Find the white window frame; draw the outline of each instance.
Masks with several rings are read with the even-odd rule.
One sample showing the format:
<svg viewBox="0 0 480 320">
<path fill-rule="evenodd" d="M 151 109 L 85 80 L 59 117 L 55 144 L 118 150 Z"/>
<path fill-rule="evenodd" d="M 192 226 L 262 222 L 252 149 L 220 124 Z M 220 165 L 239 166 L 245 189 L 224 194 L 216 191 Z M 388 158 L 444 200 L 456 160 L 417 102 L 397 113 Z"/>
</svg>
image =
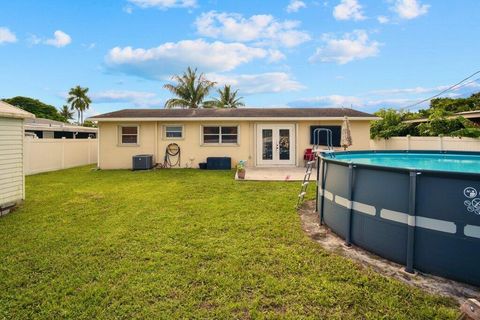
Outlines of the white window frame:
<svg viewBox="0 0 480 320">
<path fill-rule="evenodd" d="M 124 124 L 118 126 L 118 145 L 121 146 L 139 146 L 140 144 L 140 126 L 137 124 Z M 123 143 L 123 138 L 122 140 L 123 135 L 122 130 L 124 128 L 129 128 L 132 127 L 136 127 L 137 129 L 137 135 L 136 133 L 137 138 L 137 142 L 135 143 Z M 129 135 L 134 135 L 132 134 L 126 134 Z"/>
<path fill-rule="evenodd" d="M 240 126 L 237 124 L 220 125 L 216 124 L 205 124 L 200 126 L 200 131 L 201 145 L 204 146 L 239 146 L 240 144 Z M 222 142 L 222 132 L 221 134 L 222 127 L 236 127 L 237 129 L 237 141 L 236 143 L 232 143 L 228 142 L 226 143 Z M 217 143 L 213 143 L 205 142 L 204 139 L 204 128 L 207 127 L 218 127 L 219 129 L 219 142 Z"/>
<path fill-rule="evenodd" d="M 166 125 L 163 125 L 163 139 L 166 140 L 183 140 L 185 135 L 184 130 L 185 130 L 184 125 L 180 124 L 170 124 Z M 169 127 L 181 127 L 181 137 L 168 137 L 167 134 L 167 128 Z"/>
</svg>

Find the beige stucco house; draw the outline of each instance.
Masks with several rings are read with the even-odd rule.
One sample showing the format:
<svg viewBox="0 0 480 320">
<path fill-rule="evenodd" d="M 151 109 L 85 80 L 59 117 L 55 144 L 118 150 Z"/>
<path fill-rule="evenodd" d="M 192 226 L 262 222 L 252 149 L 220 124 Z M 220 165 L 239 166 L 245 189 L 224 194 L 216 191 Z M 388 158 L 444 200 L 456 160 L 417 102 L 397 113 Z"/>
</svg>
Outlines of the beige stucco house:
<svg viewBox="0 0 480 320">
<path fill-rule="evenodd" d="M 350 121 L 353 144 L 349 149 L 354 150 L 369 149 L 369 137 L 370 121 L 379 119 L 373 115 L 351 109 L 335 108 L 240 108 L 236 109 L 127 109 L 95 116 L 89 119 L 98 123 L 99 131 L 99 153 L 98 166 L 102 169 L 126 169 L 132 167 L 132 156 L 140 154 L 152 154 L 156 163 L 163 163 L 166 146 L 171 143 L 177 143 L 181 150 L 181 167 L 196 167 L 208 157 L 231 157 L 233 166 L 241 160 L 247 160 L 247 166 L 304 166 L 303 157 L 305 150 L 311 146 L 312 131 L 319 127 L 327 127 L 333 130 L 333 144 L 339 146 L 341 124 L 346 115 Z"/>
</svg>

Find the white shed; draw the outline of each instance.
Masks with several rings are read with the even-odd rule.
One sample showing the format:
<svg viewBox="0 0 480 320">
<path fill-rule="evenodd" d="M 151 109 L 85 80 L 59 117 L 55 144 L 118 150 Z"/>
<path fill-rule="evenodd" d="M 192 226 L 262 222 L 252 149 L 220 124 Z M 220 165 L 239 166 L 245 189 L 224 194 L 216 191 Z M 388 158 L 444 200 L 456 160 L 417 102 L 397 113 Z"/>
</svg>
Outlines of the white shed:
<svg viewBox="0 0 480 320">
<path fill-rule="evenodd" d="M 23 162 L 23 156 L 24 118 L 34 118 L 34 115 L 21 109 L 0 101 L 0 214 L 6 213 L 15 205 L 25 199 L 24 175 Z"/>
</svg>

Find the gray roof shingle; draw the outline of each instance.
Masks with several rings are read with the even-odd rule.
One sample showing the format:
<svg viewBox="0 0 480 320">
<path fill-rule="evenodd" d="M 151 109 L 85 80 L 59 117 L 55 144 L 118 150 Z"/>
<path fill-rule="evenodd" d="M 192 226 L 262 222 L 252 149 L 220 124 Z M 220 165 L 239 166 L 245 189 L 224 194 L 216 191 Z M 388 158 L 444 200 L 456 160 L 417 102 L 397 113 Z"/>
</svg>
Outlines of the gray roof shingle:
<svg viewBox="0 0 480 320">
<path fill-rule="evenodd" d="M 374 115 L 356 110 L 347 108 L 241 108 L 233 109 L 235 108 L 215 109 L 210 109 L 125 109 L 90 117 L 92 120 L 105 118 L 109 118 L 113 119 L 118 118 L 187 118 L 248 118 L 293 118 L 340 117 L 347 116 L 351 118 L 360 117 L 375 117 Z"/>
</svg>

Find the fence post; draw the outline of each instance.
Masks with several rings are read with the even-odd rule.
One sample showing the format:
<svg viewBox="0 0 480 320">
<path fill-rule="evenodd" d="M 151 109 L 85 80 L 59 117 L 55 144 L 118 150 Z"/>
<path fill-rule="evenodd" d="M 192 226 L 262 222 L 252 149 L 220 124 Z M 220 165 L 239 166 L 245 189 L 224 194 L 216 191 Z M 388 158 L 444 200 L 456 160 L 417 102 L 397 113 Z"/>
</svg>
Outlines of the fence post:
<svg viewBox="0 0 480 320">
<path fill-rule="evenodd" d="M 66 138 L 64 137 L 62 137 L 61 142 L 62 140 L 61 147 L 61 169 L 64 169 L 65 167 L 65 144 Z"/>
<path fill-rule="evenodd" d="M 443 149 L 443 136 L 441 133 L 439 136 L 439 147 L 440 151 L 443 151 L 444 147 Z"/>
<path fill-rule="evenodd" d="M 407 148 L 406 148 L 409 152 L 411 149 L 411 136 L 409 135 L 406 136 Z"/>
<path fill-rule="evenodd" d="M 91 138 L 90 135 L 87 139 L 88 156 L 88 164 L 92 163 L 91 162 Z"/>
</svg>

